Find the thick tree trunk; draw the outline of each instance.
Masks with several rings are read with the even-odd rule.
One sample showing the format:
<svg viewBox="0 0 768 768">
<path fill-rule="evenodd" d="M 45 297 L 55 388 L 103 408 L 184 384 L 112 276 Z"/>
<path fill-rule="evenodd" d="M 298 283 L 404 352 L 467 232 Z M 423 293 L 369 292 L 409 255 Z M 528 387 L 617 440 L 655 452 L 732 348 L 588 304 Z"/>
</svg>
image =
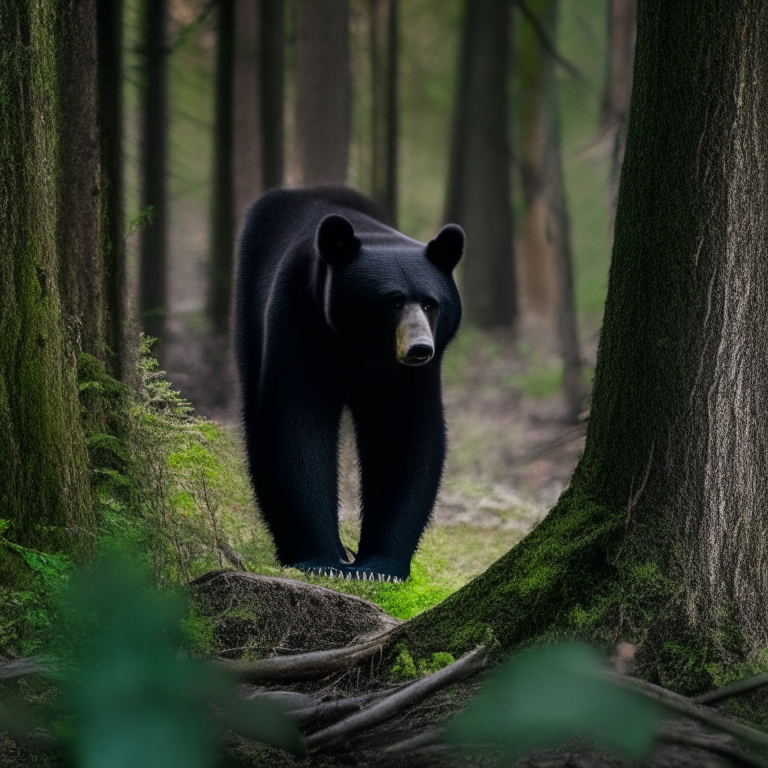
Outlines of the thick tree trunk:
<svg viewBox="0 0 768 768">
<path fill-rule="evenodd" d="M 307 185 L 327 182 L 344 183 L 347 177 L 351 119 L 351 85 L 348 0 L 296 0 L 296 141 L 298 161 L 302 183 Z"/>
<path fill-rule="evenodd" d="M 611 220 L 615 218 L 620 173 L 625 150 L 631 91 L 632 87 L 632 76 L 637 20 L 637 0 L 609 0 L 607 73 L 603 96 L 601 119 L 602 130 L 611 132 L 613 140 L 610 179 L 611 207 Z"/>
<path fill-rule="evenodd" d="M 234 134 L 233 124 L 234 112 L 235 11 L 235 0 L 218 0 L 218 17 L 215 92 L 213 195 L 212 204 L 210 272 L 208 304 L 208 314 L 215 334 L 226 334 L 229 330 L 234 262 L 234 172 L 233 164 Z"/>
<path fill-rule="evenodd" d="M 370 48 L 371 52 L 372 96 L 372 162 L 371 195 L 387 212 L 393 225 L 397 223 L 397 202 L 398 82 L 398 0 L 369 0 L 370 6 L 371 28 Z"/>
<path fill-rule="evenodd" d="M 262 172 L 262 182 L 264 190 L 280 186 L 284 183 L 284 141 L 285 51 L 285 19 L 284 0 L 259 0 L 260 6 L 261 54 L 260 63 L 261 126 L 262 146 L 261 154 Z"/>
<path fill-rule="evenodd" d="M 95 3 L 85 0 L 56 9 L 52 3 L 20 3 L 15 0 L 0 0 L 0 172 L 0 350 L 0 468 L 0 516 L 14 524 L 11 535 L 24 544 L 52 546 L 71 544 L 73 534 L 93 527 L 89 470 L 79 412 L 76 361 L 79 349 L 100 350 L 99 319 L 82 311 L 90 299 L 100 302 L 99 270 L 76 275 L 76 269 L 89 269 L 98 255 L 98 161 L 95 124 Z M 78 260 L 74 266 L 65 262 L 72 257 Z M 82 93 L 72 88 L 79 81 Z M 99 302 L 90 312 L 97 315 Z"/>
<path fill-rule="evenodd" d="M 139 301 L 142 327 L 150 336 L 162 337 L 168 310 L 167 262 L 167 165 L 168 126 L 167 111 L 167 0 L 143 0 L 141 42 L 142 117 L 141 121 L 141 203 L 142 211 L 152 207 L 154 219 L 141 230 L 140 249 Z"/>
<path fill-rule="evenodd" d="M 765 500 L 768 490 L 768 361 L 764 353 L 768 307 L 768 128 L 762 117 L 768 109 L 768 12 L 759 0 L 738 4 L 715 0 L 684 4 L 647 0 L 640 7 L 632 106 L 616 224 L 616 235 L 585 451 L 568 490 L 538 528 L 488 571 L 436 609 L 417 618 L 410 629 L 414 647 L 467 648 L 489 628 L 507 650 L 541 637 L 579 636 L 609 646 L 622 639 L 641 644 L 637 656 L 639 674 L 687 692 L 706 690 L 738 673 L 746 662 L 760 663 L 759 654 L 768 644 L 768 554 Z"/>
<path fill-rule="evenodd" d="M 563 363 L 563 393 L 569 421 L 576 421 L 584 406 L 584 389 L 581 378 L 581 363 L 576 318 L 569 217 L 565 198 L 555 61 L 542 42 L 538 31 L 527 18 L 522 20 L 523 25 L 519 55 L 520 100 L 519 104 L 523 186 L 526 208 L 524 216 L 522 246 L 518 255 L 521 301 L 527 313 L 538 316 L 537 322 L 547 324 L 555 331 Z M 539 0 L 528 4 L 529 11 L 540 20 L 540 27 L 551 41 L 557 37 L 558 0 Z"/>
<path fill-rule="evenodd" d="M 123 22 L 123 0 L 98 0 L 97 5 L 98 90 L 98 115 L 101 171 L 100 180 L 101 204 L 101 250 L 104 260 L 105 282 L 105 331 L 106 355 L 109 371 L 118 380 L 128 379 L 131 365 L 131 345 L 127 336 L 126 270 L 124 237 L 123 130 L 122 88 L 123 78 L 122 34 Z"/>
<path fill-rule="evenodd" d="M 466 319 L 483 327 L 512 325 L 518 316 L 512 244 L 513 239 L 510 176 L 511 159 L 508 124 L 508 64 L 510 33 L 510 4 L 508 0 L 468 0 L 465 6 L 464 37 L 455 99 L 452 147 L 450 162 L 446 219 L 463 225 L 467 235 L 467 252 L 461 273 L 462 298 Z"/>
<path fill-rule="evenodd" d="M 249 205 L 258 197 L 262 189 L 262 153 L 260 61 L 260 42 L 259 3 L 254 0 L 236 0 L 234 87 L 235 92 L 234 121 L 235 162 L 234 167 L 235 220 L 238 230 Z"/>
</svg>

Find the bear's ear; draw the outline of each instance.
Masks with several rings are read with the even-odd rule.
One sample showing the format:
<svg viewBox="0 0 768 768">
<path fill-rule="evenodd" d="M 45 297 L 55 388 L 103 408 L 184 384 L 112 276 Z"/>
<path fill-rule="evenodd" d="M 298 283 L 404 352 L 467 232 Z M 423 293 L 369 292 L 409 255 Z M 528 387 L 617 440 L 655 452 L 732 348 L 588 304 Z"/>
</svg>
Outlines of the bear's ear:
<svg viewBox="0 0 768 768">
<path fill-rule="evenodd" d="M 427 258 L 448 275 L 452 272 L 463 255 L 465 243 L 465 235 L 461 227 L 455 224 L 449 224 L 442 228 L 437 237 L 428 243 L 426 251 Z"/>
<path fill-rule="evenodd" d="M 360 240 L 355 237 L 353 227 L 347 219 L 339 215 L 332 214 L 325 217 L 320 224 L 317 233 L 317 246 L 320 256 L 331 265 L 337 267 L 344 266 L 356 256 L 360 249 Z"/>
</svg>

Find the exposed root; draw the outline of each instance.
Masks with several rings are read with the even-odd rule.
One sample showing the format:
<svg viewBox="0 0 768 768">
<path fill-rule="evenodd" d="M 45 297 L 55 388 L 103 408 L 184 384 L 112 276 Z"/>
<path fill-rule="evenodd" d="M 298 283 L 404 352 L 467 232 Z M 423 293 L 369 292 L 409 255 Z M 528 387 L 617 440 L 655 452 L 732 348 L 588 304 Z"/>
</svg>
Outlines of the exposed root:
<svg viewBox="0 0 768 768">
<path fill-rule="evenodd" d="M 627 677 L 613 673 L 606 673 L 609 679 L 621 685 L 627 686 L 639 691 L 648 697 L 683 715 L 689 717 L 717 730 L 730 734 L 752 745 L 763 749 L 768 748 L 768 734 L 762 732 L 747 725 L 722 716 L 695 703 L 690 699 L 661 687 L 636 678 Z"/>
<path fill-rule="evenodd" d="M 700 704 L 711 704 L 715 702 L 740 695 L 768 685 L 768 673 L 766 673 L 742 680 L 690 699 L 694 702 Z"/>
<path fill-rule="evenodd" d="M 393 694 L 340 722 L 309 736 L 306 740 L 307 747 L 311 753 L 327 748 L 360 732 L 373 727 L 401 713 L 431 694 L 479 671 L 485 665 L 485 648 L 481 646 L 460 660 L 436 672 L 419 679 Z"/>
<path fill-rule="evenodd" d="M 219 667 L 229 671 L 242 680 L 256 684 L 300 681 L 317 679 L 346 670 L 374 656 L 380 651 L 385 640 L 393 630 L 388 630 L 365 642 L 337 649 L 255 660 L 218 660 L 214 662 Z"/>
<path fill-rule="evenodd" d="M 736 764 L 746 766 L 750 768 L 767 768 L 768 763 L 756 756 L 747 753 L 732 744 L 725 743 L 713 735 L 699 735 L 687 733 L 683 731 L 673 723 L 662 723 L 657 734 L 657 741 L 692 747 L 710 752 L 726 758 Z"/>
<path fill-rule="evenodd" d="M 441 744 L 444 732 L 442 728 L 433 728 L 411 737 L 399 741 L 383 749 L 382 752 L 386 754 L 403 754 L 412 752 L 425 747 Z"/>
</svg>

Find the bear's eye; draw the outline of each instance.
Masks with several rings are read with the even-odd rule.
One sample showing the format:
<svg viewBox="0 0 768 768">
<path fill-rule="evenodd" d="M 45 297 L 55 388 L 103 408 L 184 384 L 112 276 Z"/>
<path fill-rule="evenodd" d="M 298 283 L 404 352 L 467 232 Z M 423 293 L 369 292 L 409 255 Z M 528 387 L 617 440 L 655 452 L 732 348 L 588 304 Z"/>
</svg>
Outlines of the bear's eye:
<svg viewBox="0 0 768 768">
<path fill-rule="evenodd" d="M 404 305 L 405 301 L 404 297 L 400 296 L 397 296 L 392 298 L 391 302 L 391 306 L 396 309 L 402 309 Z"/>
<path fill-rule="evenodd" d="M 428 300 L 424 300 L 422 303 L 422 309 L 428 313 L 434 310 L 436 306 L 435 302 Z"/>
</svg>

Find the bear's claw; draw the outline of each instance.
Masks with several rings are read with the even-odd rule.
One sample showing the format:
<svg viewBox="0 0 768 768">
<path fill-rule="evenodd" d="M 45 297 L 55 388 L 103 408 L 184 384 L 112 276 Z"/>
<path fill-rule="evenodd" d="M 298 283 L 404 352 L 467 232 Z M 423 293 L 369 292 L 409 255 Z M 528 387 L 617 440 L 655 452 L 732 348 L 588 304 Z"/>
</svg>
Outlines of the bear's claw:
<svg viewBox="0 0 768 768">
<path fill-rule="evenodd" d="M 303 570 L 311 576 L 322 576 L 328 578 L 339 578 L 343 580 L 368 581 L 374 581 L 399 584 L 406 580 L 389 574 L 381 573 L 368 570 L 362 570 L 351 567 L 347 568 L 337 568 L 330 566 L 314 566 Z"/>
</svg>

